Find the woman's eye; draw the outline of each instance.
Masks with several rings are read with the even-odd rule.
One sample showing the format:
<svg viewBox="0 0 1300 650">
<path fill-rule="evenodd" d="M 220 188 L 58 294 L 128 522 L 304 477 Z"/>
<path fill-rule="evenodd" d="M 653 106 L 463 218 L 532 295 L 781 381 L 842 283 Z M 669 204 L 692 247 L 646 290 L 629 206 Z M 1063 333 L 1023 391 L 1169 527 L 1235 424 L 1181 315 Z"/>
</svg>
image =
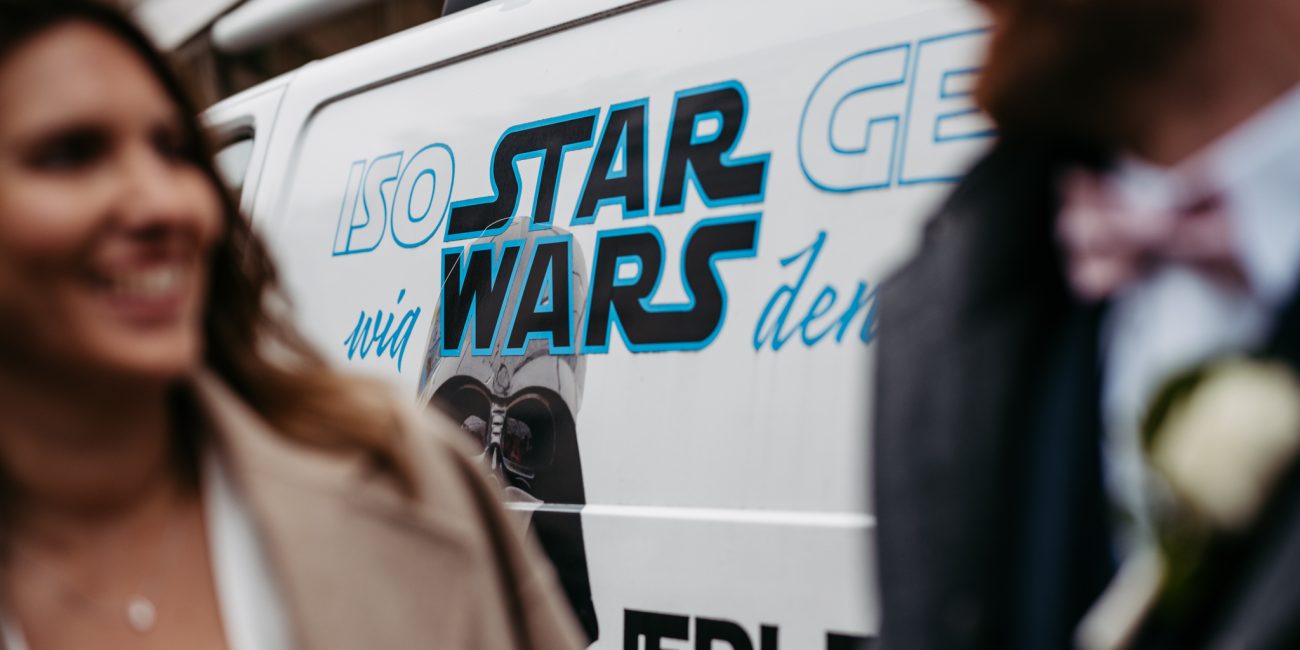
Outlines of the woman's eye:
<svg viewBox="0 0 1300 650">
<path fill-rule="evenodd" d="M 29 157 L 29 164 L 38 170 L 61 172 L 78 171 L 90 166 L 107 153 L 109 146 L 109 138 L 102 133 L 94 130 L 77 130 L 54 136 L 37 145 Z"/>
</svg>

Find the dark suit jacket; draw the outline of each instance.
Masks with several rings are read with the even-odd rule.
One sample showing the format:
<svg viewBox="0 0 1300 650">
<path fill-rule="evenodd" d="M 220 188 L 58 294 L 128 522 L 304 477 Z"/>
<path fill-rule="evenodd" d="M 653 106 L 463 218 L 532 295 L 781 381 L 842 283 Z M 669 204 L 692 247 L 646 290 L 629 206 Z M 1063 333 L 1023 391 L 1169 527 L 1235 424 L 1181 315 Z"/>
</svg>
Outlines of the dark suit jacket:
<svg viewBox="0 0 1300 650">
<path fill-rule="evenodd" d="M 1086 158 L 1061 148 L 1004 141 L 974 169 L 927 228 L 919 255 L 882 287 L 875 407 L 874 470 L 883 641 L 884 648 L 1004 648 L 1026 622 L 1014 588 L 1026 561 L 1026 549 L 1017 545 L 1014 532 L 1021 523 L 1031 430 L 1025 416 L 1043 393 L 1044 362 L 1082 311 L 1067 289 L 1053 230 L 1058 201 L 1054 182 L 1062 167 Z M 1220 569 L 1207 588 L 1196 620 L 1165 621 L 1145 645 L 1176 647 L 1300 647 L 1300 477 L 1285 481 L 1255 532 L 1216 553 L 1213 560 Z M 1300 367 L 1300 311 L 1295 300 L 1283 315 L 1267 352 Z M 1085 405 L 1095 418 L 1096 402 Z"/>
</svg>

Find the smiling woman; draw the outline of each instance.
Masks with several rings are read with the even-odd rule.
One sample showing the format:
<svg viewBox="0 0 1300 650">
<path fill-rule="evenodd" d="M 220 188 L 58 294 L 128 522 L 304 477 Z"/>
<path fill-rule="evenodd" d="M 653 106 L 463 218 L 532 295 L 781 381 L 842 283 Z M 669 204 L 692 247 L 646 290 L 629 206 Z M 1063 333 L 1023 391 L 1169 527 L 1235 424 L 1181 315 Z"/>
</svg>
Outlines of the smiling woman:
<svg viewBox="0 0 1300 650">
<path fill-rule="evenodd" d="M 0 69 L 0 140 L 6 144 L 0 162 L 0 298 L 10 319 L 11 339 L 23 341 L 8 365 L 22 365 L 29 382 L 43 374 L 90 379 L 109 373 L 147 382 L 177 376 L 198 360 L 209 262 L 222 225 L 222 201 L 202 168 L 186 160 L 195 146 L 173 101 L 135 54 L 113 35 L 89 23 L 71 22 L 40 33 L 12 52 L 9 63 Z"/>
<path fill-rule="evenodd" d="M 192 109 L 159 56 L 127 21 L 96 3 L 65 0 L 0 0 L 0 315 L 0 627 L 5 648 L 574 647 L 575 627 L 556 597 L 553 578 L 516 537 L 488 484 L 458 447 L 460 436 L 449 424 L 407 409 L 382 387 L 333 372 L 279 316 L 283 301 L 267 253 L 221 189 Z"/>
</svg>

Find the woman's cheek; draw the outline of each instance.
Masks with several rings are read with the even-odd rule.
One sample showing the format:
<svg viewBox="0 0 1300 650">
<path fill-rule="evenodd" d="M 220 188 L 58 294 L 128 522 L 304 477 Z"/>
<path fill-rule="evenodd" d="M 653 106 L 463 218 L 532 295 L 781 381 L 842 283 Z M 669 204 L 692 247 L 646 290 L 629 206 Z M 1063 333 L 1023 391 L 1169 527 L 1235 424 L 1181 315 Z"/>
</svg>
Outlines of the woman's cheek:
<svg viewBox="0 0 1300 650">
<path fill-rule="evenodd" d="M 82 184 L 38 179 L 34 179 L 28 183 L 21 183 L 9 193 L 0 188 L 0 196 L 8 195 L 0 201 L 0 238 L 10 253 L 29 258 L 41 257 L 56 258 L 48 261 L 55 262 L 83 250 L 95 229 L 97 221 L 96 192 Z"/>
</svg>

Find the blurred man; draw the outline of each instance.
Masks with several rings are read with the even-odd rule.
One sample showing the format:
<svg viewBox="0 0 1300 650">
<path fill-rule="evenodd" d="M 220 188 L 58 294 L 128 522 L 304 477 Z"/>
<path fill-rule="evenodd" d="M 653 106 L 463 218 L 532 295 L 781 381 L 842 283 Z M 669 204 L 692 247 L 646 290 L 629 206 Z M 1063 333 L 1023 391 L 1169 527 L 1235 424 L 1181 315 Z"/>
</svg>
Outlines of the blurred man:
<svg viewBox="0 0 1300 650">
<path fill-rule="evenodd" d="M 1181 372 L 1227 354 L 1250 354 L 1300 368 L 1300 302 L 1295 295 L 1300 268 L 1300 1 L 1283 0 L 984 0 L 994 19 L 994 39 L 977 94 L 1000 128 L 1002 142 L 973 170 L 928 229 L 922 251 L 883 290 L 875 445 L 883 642 L 889 648 L 1232 647 L 1300 647 L 1300 480 L 1294 470 L 1262 487 L 1259 511 L 1227 535 L 1197 521 L 1170 534 L 1160 485 L 1144 455 L 1141 422 L 1164 386 Z M 1228 465 L 1228 485 L 1250 473 Z M 1297 467 L 1289 452 L 1278 466 Z M 1173 548 L 1170 538 L 1193 541 Z"/>
</svg>

